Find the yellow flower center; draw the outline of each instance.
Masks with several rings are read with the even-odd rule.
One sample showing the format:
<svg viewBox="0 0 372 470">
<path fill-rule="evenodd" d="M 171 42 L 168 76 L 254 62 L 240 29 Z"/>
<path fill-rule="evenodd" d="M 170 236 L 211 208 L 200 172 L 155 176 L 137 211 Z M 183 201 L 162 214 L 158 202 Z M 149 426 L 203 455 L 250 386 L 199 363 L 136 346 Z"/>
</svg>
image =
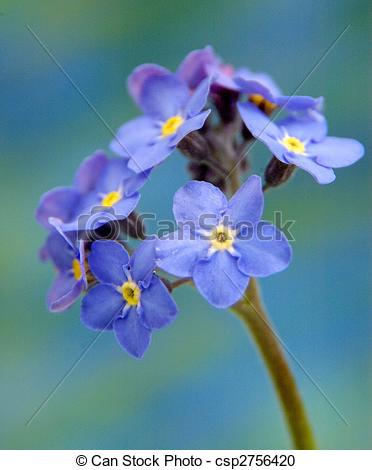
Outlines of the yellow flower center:
<svg viewBox="0 0 372 470">
<path fill-rule="evenodd" d="M 249 101 L 256 105 L 260 109 L 267 114 L 271 114 L 277 107 L 277 105 L 264 98 L 262 95 L 258 94 L 251 94 L 249 97 Z"/>
<path fill-rule="evenodd" d="M 210 236 L 210 240 L 213 248 L 216 250 L 228 250 L 232 247 L 234 240 L 235 232 L 228 227 L 222 225 L 218 225 L 212 232 Z"/>
<path fill-rule="evenodd" d="M 140 300 L 140 296 L 141 294 L 140 289 L 136 283 L 132 281 L 125 281 L 121 287 L 121 291 L 124 299 L 129 305 L 134 306 L 138 305 Z"/>
<path fill-rule="evenodd" d="M 75 280 L 78 281 L 82 278 L 82 274 L 80 262 L 77 258 L 74 258 L 72 262 L 72 269 Z"/>
<path fill-rule="evenodd" d="M 122 199 L 122 194 L 118 191 L 113 191 L 111 192 L 110 192 L 105 195 L 104 196 L 101 201 L 101 206 L 106 207 L 111 207 Z"/>
<path fill-rule="evenodd" d="M 302 141 L 295 137 L 289 136 L 285 136 L 281 141 L 281 142 L 287 150 L 296 154 L 305 154 L 305 145 Z"/>
<path fill-rule="evenodd" d="M 176 115 L 171 117 L 163 124 L 161 132 L 163 138 L 171 135 L 175 133 L 182 124 L 183 124 L 184 120 L 180 115 Z"/>
</svg>

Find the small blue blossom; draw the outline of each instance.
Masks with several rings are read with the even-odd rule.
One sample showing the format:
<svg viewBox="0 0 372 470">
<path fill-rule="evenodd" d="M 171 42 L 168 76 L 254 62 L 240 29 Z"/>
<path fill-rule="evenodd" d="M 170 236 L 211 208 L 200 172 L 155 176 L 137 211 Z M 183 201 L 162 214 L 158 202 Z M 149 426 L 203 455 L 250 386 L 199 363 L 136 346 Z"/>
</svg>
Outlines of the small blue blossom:
<svg viewBox="0 0 372 470">
<path fill-rule="evenodd" d="M 354 139 L 333 137 L 327 137 L 327 124 L 325 118 L 315 111 L 298 116 L 285 118 L 276 123 L 272 122 L 268 117 L 255 106 L 250 103 L 239 103 L 238 107 L 243 121 L 253 136 L 265 143 L 271 152 L 283 163 L 296 165 L 308 172 L 321 184 L 331 183 L 336 179 L 332 168 L 336 168 L 348 166 L 354 163 L 364 155 L 364 148 L 362 144 Z"/>
<path fill-rule="evenodd" d="M 209 114 L 210 110 L 202 111 L 206 103 L 210 86 L 208 78 L 201 82 L 192 94 L 185 82 L 174 74 L 162 72 L 158 70 L 148 76 L 143 71 L 143 84 L 138 78 L 137 88 L 132 84 L 133 93 L 139 92 L 138 103 L 144 115 L 130 121 L 119 128 L 116 138 L 111 143 L 111 148 L 116 154 L 129 159 L 128 167 L 135 172 L 148 170 L 162 162 L 167 156 L 171 154 L 181 140 L 189 133 L 201 128 Z"/>
<path fill-rule="evenodd" d="M 218 58 L 215 54 L 211 46 L 204 47 L 206 48 L 191 51 L 180 64 L 175 74 L 182 81 L 187 84 L 190 90 L 195 90 L 204 79 L 210 76 L 209 70 L 214 70 L 220 62 Z M 150 78 L 156 76 L 165 76 L 173 73 L 166 68 L 156 64 L 150 63 L 139 65 L 135 68 L 128 78 L 127 83 L 128 91 L 134 101 L 140 106 L 140 98 L 145 82 Z"/>
<path fill-rule="evenodd" d="M 114 241 L 106 241 L 95 241 L 92 245 L 91 252 L 88 257 L 89 267 L 99 283 L 91 288 L 83 299 L 81 311 L 81 320 L 88 327 L 96 330 L 113 329 L 118 342 L 127 352 L 136 357 L 142 357 L 150 343 L 152 329 L 158 329 L 163 327 L 173 320 L 177 312 L 177 307 L 168 290 L 161 280 L 154 274 L 155 264 L 154 240 L 143 241 L 130 258 L 122 245 Z"/>
<path fill-rule="evenodd" d="M 138 174 L 129 169 L 125 160 L 117 158 L 111 160 L 103 153 L 99 151 L 86 158 L 80 166 L 75 176 L 74 185 L 70 187 L 60 187 L 52 189 L 42 196 L 36 211 L 36 218 L 45 228 L 51 228 L 51 220 L 54 226 L 58 220 L 60 229 L 64 231 L 75 231 L 79 229 L 79 217 L 84 215 L 87 219 L 92 212 L 96 209 L 95 216 L 91 220 L 90 229 L 95 229 L 107 221 L 107 217 L 100 217 L 100 213 L 113 212 L 115 219 L 124 219 L 135 209 L 140 197 L 138 190 L 146 181 L 147 173 Z"/>
<path fill-rule="evenodd" d="M 68 238 L 63 237 L 58 231 L 52 231 L 48 236 L 46 241 L 40 252 L 40 258 L 44 261 L 51 260 L 57 271 L 57 275 L 47 295 L 46 301 L 48 309 L 52 312 L 61 312 L 67 309 L 77 300 L 81 293 L 87 286 L 84 252 L 84 243 L 80 242 L 77 248 Z"/>
<path fill-rule="evenodd" d="M 157 264 L 161 269 L 181 278 L 192 277 L 196 287 L 209 303 L 218 308 L 227 308 L 239 300 L 247 287 L 250 276 L 259 277 L 269 275 L 287 268 L 291 258 L 291 248 L 283 234 L 272 224 L 260 221 L 264 204 L 260 178 L 254 174 L 241 187 L 229 201 L 218 188 L 207 182 L 190 181 L 175 193 L 173 210 L 178 226 L 178 231 L 158 240 L 156 247 Z M 243 236 L 242 230 L 248 225 L 252 228 L 252 237 Z M 204 227 L 206 218 L 209 225 L 208 229 Z"/>
</svg>

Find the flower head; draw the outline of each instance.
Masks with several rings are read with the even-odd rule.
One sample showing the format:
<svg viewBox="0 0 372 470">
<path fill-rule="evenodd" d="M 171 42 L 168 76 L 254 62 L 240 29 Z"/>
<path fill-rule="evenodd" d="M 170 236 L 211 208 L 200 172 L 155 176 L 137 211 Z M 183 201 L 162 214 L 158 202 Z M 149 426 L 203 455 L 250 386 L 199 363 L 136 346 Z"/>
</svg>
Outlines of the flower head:
<svg viewBox="0 0 372 470">
<path fill-rule="evenodd" d="M 135 172 L 147 170 L 162 162 L 175 148 L 180 141 L 188 134 L 202 127 L 210 111 L 202 111 L 206 103 L 210 86 L 208 78 L 201 82 L 192 94 L 184 81 L 174 74 L 158 71 L 147 76 L 144 71 L 136 86 L 132 83 L 132 88 L 144 115 L 126 123 L 118 130 L 116 138 L 111 143 L 111 149 L 119 155 L 129 159 L 128 167 Z"/>
<path fill-rule="evenodd" d="M 90 268 L 99 283 L 90 289 L 82 301 L 81 318 L 82 322 L 90 328 L 98 330 L 113 329 L 119 344 L 132 355 L 136 357 L 142 357 L 150 342 L 152 329 L 159 329 L 169 323 L 175 316 L 177 312 L 177 307 L 163 282 L 155 275 L 154 242 L 149 240 L 143 242 L 130 257 L 122 245 L 114 241 L 94 241 L 88 260 Z"/>
<path fill-rule="evenodd" d="M 210 76 L 209 70 L 213 70 L 220 63 L 220 59 L 216 55 L 212 47 L 207 45 L 205 48 L 192 51 L 186 56 L 177 69 L 176 76 L 188 86 L 190 90 L 195 90 L 204 79 Z M 166 68 L 156 64 L 150 63 L 146 63 L 135 68 L 128 78 L 127 83 L 128 91 L 134 101 L 140 106 L 140 99 L 145 82 L 150 78 L 157 76 L 165 76 L 173 73 Z"/>
<path fill-rule="evenodd" d="M 263 209 L 263 195 L 261 187 L 261 179 L 253 174 L 229 201 L 221 191 L 210 183 L 191 181 L 177 191 L 174 198 L 173 211 L 179 227 L 177 231 L 157 241 L 156 250 L 158 266 L 171 274 L 181 277 L 192 277 L 197 288 L 204 297 L 213 305 L 220 308 L 231 306 L 241 298 L 248 284 L 250 276 L 266 276 L 285 269 L 291 260 L 291 248 L 283 234 L 272 224 L 260 221 Z"/>
<path fill-rule="evenodd" d="M 51 312 L 61 312 L 65 310 L 75 302 L 87 285 L 84 252 L 84 243 L 80 242 L 77 248 L 68 238 L 63 237 L 58 231 L 52 231 L 40 251 L 40 256 L 42 260 L 51 260 L 57 271 L 57 275 L 47 295 L 46 301 L 48 308 Z"/>
<path fill-rule="evenodd" d="M 135 209 L 140 197 L 138 190 L 144 183 L 148 175 L 147 173 L 138 174 L 129 169 L 125 160 L 116 158 L 111 160 L 103 153 L 98 151 L 83 161 L 76 174 L 73 187 L 59 187 L 51 190 L 42 196 L 36 212 L 36 219 L 47 228 L 51 228 L 51 219 L 58 220 L 62 231 L 74 231 L 83 229 L 82 224 L 90 218 L 90 229 L 95 229 L 107 222 L 107 217 L 101 217 L 101 214 L 114 212 L 115 219 L 124 219 Z M 90 217 L 93 211 L 95 217 Z"/>
<path fill-rule="evenodd" d="M 243 121 L 254 137 L 265 143 L 271 152 L 282 162 L 286 164 L 293 164 L 308 172 L 321 184 L 331 183 L 336 178 L 332 168 L 350 166 L 364 155 L 364 146 L 354 139 L 333 137 L 327 137 L 327 124 L 325 118 L 315 110 L 302 115 L 283 119 L 276 123 L 273 122 L 255 106 L 250 103 L 239 103 L 239 108 Z"/>
</svg>

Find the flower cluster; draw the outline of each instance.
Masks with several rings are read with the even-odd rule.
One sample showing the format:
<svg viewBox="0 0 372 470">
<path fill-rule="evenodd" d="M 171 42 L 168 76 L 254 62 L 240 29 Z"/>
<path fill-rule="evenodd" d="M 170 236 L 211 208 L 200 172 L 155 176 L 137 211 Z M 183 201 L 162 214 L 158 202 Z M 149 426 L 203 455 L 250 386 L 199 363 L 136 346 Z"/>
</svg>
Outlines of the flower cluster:
<svg viewBox="0 0 372 470">
<path fill-rule="evenodd" d="M 113 330 L 119 344 L 134 357 L 142 357 L 150 342 L 152 330 L 164 327 L 175 318 L 178 310 L 171 293 L 174 287 L 190 282 L 210 304 L 218 308 L 228 308 L 241 299 L 252 277 L 264 277 L 285 269 L 291 261 L 291 248 L 284 234 L 272 224 L 261 220 L 264 206 L 264 190 L 285 183 L 296 167 L 308 171 L 319 184 L 331 183 L 336 178 L 333 169 L 350 165 L 363 156 L 364 148 L 357 140 L 327 136 L 327 123 L 323 113 L 323 98 L 284 95 L 269 75 L 225 64 L 210 47 L 190 52 L 174 73 L 157 64 L 145 64 L 136 68 L 128 78 L 129 93 L 143 114 L 121 126 L 110 146 L 115 157 L 98 151 L 84 160 L 77 171 L 72 186 L 55 188 L 42 195 L 35 218 L 49 233 L 40 253 L 41 260 L 51 260 L 58 272 L 47 296 L 47 306 L 51 312 L 65 311 L 84 293 L 81 305 L 81 322 L 94 330 Z M 173 210 L 178 230 L 160 237 L 146 235 L 140 214 L 135 212 L 142 186 L 150 180 L 152 171 L 177 149 L 187 158 L 191 179 L 174 194 Z M 263 185 L 260 177 L 253 173 L 241 186 L 242 173 L 251 168 L 245 148 L 256 139 L 264 143 L 273 156 L 265 171 Z M 136 249 L 129 248 L 130 238 L 141 240 Z"/>
</svg>

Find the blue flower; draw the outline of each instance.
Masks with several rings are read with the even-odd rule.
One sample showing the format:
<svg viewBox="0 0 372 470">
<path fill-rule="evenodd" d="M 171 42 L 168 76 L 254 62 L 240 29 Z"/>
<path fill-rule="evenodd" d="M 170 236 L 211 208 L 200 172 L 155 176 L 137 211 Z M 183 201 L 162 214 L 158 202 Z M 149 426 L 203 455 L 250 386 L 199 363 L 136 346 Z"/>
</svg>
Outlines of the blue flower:
<svg viewBox="0 0 372 470">
<path fill-rule="evenodd" d="M 51 260 L 57 271 L 57 275 L 47 295 L 46 301 L 48 309 L 52 312 L 61 312 L 65 310 L 75 302 L 87 285 L 85 264 L 84 251 L 84 243 L 80 242 L 77 249 L 69 239 L 63 237 L 58 231 L 52 231 L 48 236 L 46 241 L 40 252 L 40 256 L 43 261 L 47 260 Z"/>
<path fill-rule="evenodd" d="M 282 270 L 288 266 L 291 258 L 291 248 L 283 234 L 273 225 L 267 222 L 260 221 L 264 204 L 260 178 L 254 174 L 241 187 L 229 201 L 219 189 L 210 183 L 193 181 L 189 182 L 175 193 L 173 211 L 179 230 L 157 241 L 156 248 L 157 262 L 158 266 L 169 273 L 182 278 L 191 277 L 200 293 L 215 307 L 227 308 L 239 300 L 247 287 L 250 276 L 260 277 L 269 275 Z"/>
<path fill-rule="evenodd" d="M 138 99 L 138 103 L 145 115 L 134 119 L 125 124 L 118 130 L 116 138 L 111 143 L 111 149 L 119 155 L 129 159 L 128 167 L 135 172 L 147 170 L 157 165 L 173 152 L 179 142 L 188 134 L 202 127 L 210 111 L 202 111 L 206 103 L 210 86 L 208 78 L 202 81 L 192 94 L 186 84 L 180 78 L 173 74 L 160 72 L 151 75 L 145 79 L 143 85 L 138 85 L 140 92 Z"/>
<path fill-rule="evenodd" d="M 79 229 L 79 217 L 84 215 L 86 219 L 95 211 L 90 229 L 95 229 L 107 222 L 107 217 L 101 217 L 101 214 L 114 212 L 114 219 L 124 219 L 133 211 L 139 200 L 140 196 L 137 190 L 142 186 L 148 177 L 148 173 L 137 174 L 129 169 L 125 160 L 117 158 L 111 160 L 103 153 L 98 151 L 84 160 L 76 173 L 73 187 L 60 187 L 52 189 L 43 195 L 39 203 L 36 213 L 36 219 L 46 228 L 51 228 L 50 219 L 58 220 L 60 229 L 64 231 L 75 231 Z"/>
<path fill-rule="evenodd" d="M 92 251 L 88 258 L 90 269 L 99 282 L 96 286 L 92 287 L 83 299 L 81 311 L 81 320 L 88 327 L 96 330 L 113 329 L 119 344 L 132 355 L 136 357 L 142 357 L 149 345 L 151 337 L 151 330 L 161 328 L 169 323 L 175 316 L 177 312 L 177 307 L 163 282 L 155 275 L 154 246 L 154 241 L 143 241 L 130 258 L 123 246 L 113 241 L 95 241 L 92 245 Z"/>
<path fill-rule="evenodd" d="M 219 58 L 215 54 L 211 46 L 206 46 L 205 48 L 192 51 L 186 56 L 177 69 L 176 76 L 188 86 L 190 90 L 195 90 L 204 79 L 210 76 L 210 70 L 214 70 L 220 62 Z M 127 83 L 128 91 L 135 103 L 140 104 L 140 99 L 145 82 L 150 78 L 156 76 L 165 76 L 173 73 L 166 68 L 153 63 L 146 63 L 135 68 L 128 78 Z"/>
<path fill-rule="evenodd" d="M 364 148 L 362 144 L 354 139 L 333 137 L 327 137 L 327 124 L 325 118 L 315 110 L 295 117 L 291 116 L 274 123 L 255 106 L 250 103 L 240 103 L 238 107 L 242 118 L 245 124 L 254 137 L 265 143 L 271 152 L 283 163 L 296 165 L 308 172 L 321 184 L 332 183 L 336 177 L 332 168 L 346 167 L 354 163 L 364 155 Z"/>
<path fill-rule="evenodd" d="M 269 75 L 262 73 L 257 73 L 244 69 L 235 78 L 235 82 L 242 94 L 247 94 L 249 101 L 253 103 L 268 115 L 278 107 L 282 107 L 291 112 L 302 112 L 308 110 L 313 110 L 322 111 L 323 107 L 323 97 L 315 98 L 308 96 L 293 96 L 283 95 L 279 88 Z"/>
</svg>

